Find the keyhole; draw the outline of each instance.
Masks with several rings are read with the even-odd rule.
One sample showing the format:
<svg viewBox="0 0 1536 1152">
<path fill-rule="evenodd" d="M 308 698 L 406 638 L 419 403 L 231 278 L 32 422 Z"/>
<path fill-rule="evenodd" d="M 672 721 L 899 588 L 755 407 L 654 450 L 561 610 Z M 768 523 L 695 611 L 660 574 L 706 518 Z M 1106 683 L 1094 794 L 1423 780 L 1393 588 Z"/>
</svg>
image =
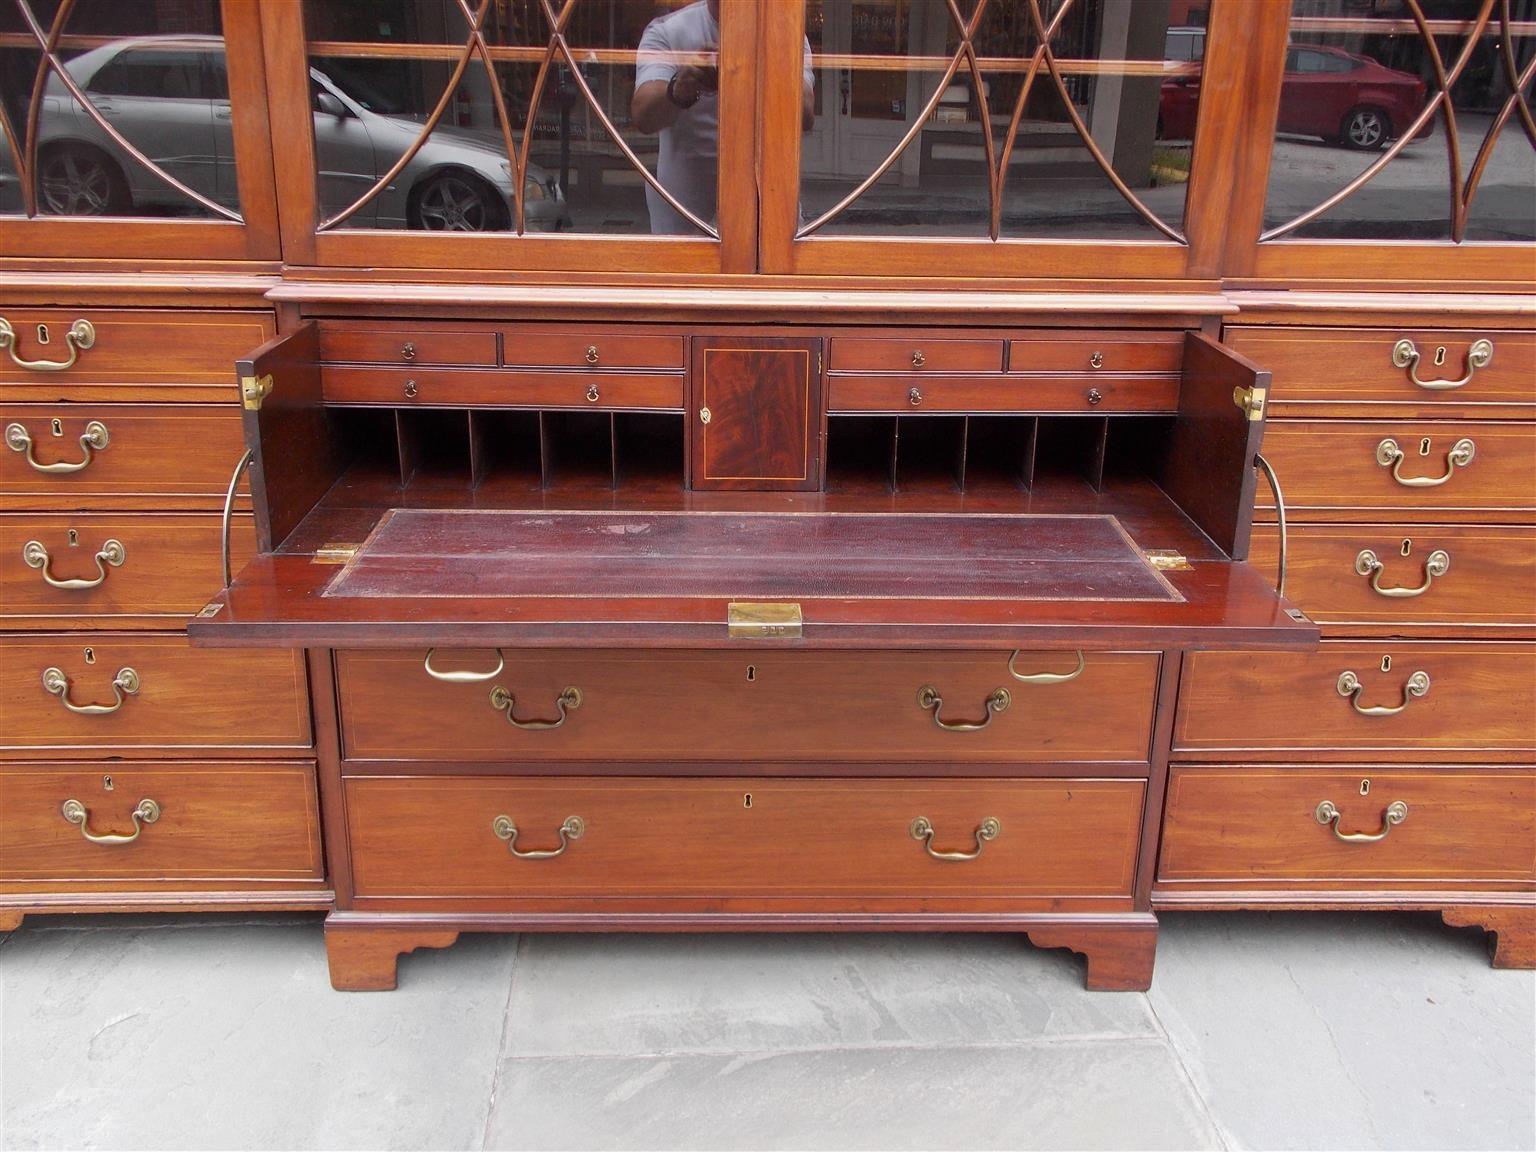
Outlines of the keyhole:
<svg viewBox="0 0 1536 1152">
<path fill-rule="evenodd" d="M 1422 456 L 1428 456 L 1431 448 L 1431 438 L 1425 437 L 1420 441 L 1419 454 Z"/>
<path fill-rule="evenodd" d="M 755 681 L 756 673 L 755 665 L 748 665 L 747 669 L 746 678 L 749 683 Z"/>
<path fill-rule="evenodd" d="M 1359 793 L 1362 797 L 1368 795 L 1370 790 L 1370 779 L 1362 779 L 1359 786 Z"/>
<path fill-rule="evenodd" d="M 51 420 L 51 427 L 52 435 L 60 438 L 63 434 L 62 420 L 56 418 Z"/>
<path fill-rule="evenodd" d="M 1380 670 L 1384 673 L 1390 672 L 1392 659 L 1390 654 L 1383 656 L 1380 663 Z"/>
<path fill-rule="evenodd" d="M 743 797 L 743 804 L 744 808 L 749 809 L 751 808 L 753 799 L 752 794 L 746 793 Z"/>
<path fill-rule="evenodd" d="M 103 778 L 103 788 L 107 791 L 112 791 L 114 788 L 114 783 L 113 778 L 109 775 L 105 775 Z"/>
<path fill-rule="evenodd" d="M 47 324 L 39 324 L 37 327 L 37 339 L 39 344 L 48 344 L 50 341 L 50 334 Z"/>
<path fill-rule="evenodd" d="M 94 649 L 90 647 L 84 648 L 84 659 L 86 664 L 94 664 L 96 659 Z"/>
<path fill-rule="evenodd" d="M 1447 348 L 1444 346 L 1438 346 L 1432 363 L 1436 366 L 1444 366 L 1447 356 Z"/>
<path fill-rule="evenodd" d="M 1411 538 L 1406 538 L 1402 540 L 1400 547 L 1400 555 L 1406 557 L 1410 555 L 1412 546 Z"/>
<path fill-rule="evenodd" d="M 78 547 L 78 531 L 70 528 L 67 533 L 67 541 L 69 547 Z"/>
</svg>

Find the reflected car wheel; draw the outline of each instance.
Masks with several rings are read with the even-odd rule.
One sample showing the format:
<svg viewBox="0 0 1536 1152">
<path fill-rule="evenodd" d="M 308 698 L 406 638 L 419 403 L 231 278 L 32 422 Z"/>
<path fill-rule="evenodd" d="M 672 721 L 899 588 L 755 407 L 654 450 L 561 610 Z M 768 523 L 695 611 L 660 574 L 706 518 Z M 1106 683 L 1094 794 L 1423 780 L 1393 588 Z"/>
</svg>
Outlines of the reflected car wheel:
<svg viewBox="0 0 1536 1152">
<path fill-rule="evenodd" d="M 493 188 L 477 177 L 463 173 L 449 172 L 433 175 L 413 194 L 409 220 L 413 228 L 438 231 L 476 232 L 504 230 L 507 226 L 507 213 L 500 197 Z"/>
<path fill-rule="evenodd" d="M 98 150 L 81 145 L 62 145 L 47 150 L 41 157 L 38 180 L 39 199 L 43 210 L 51 214 L 75 216 L 103 216 L 123 213 L 130 205 L 126 182 L 114 163 Z"/>
<path fill-rule="evenodd" d="M 1341 142 L 1350 149 L 1370 151 L 1383 147 L 1390 135 L 1390 122 L 1381 110 L 1369 107 L 1353 109 L 1345 118 L 1340 133 Z"/>
</svg>

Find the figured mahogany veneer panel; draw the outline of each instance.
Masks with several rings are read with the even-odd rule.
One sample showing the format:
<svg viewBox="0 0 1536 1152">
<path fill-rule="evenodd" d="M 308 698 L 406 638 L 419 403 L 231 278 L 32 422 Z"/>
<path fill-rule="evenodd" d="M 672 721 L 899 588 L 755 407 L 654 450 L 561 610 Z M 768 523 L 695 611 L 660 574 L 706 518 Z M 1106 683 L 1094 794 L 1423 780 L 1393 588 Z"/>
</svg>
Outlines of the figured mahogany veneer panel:
<svg viewBox="0 0 1536 1152">
<path fill-rule="evenodd" d="M 1182 365 L 1184 336 L 1183 332 L 1111 332 L 1086 335 L 1076 329 L 1035 331 L 1010 341 L 1008 371 L 1014 373 L 1099 375 L 1109 373 L 1159 373 L 1177 376 Z"/>
<path fill-rule="evenodd" d="M 1171 773 L 1158 871 L 1158 884 L 1194 883 L 1208 888 L 1239 889 L 1294 882 L 1349 881 L 1375 884 L 1536 881 L 1536 772 L 1522 769 L 1469 770 L 1317 768 L 1289 765 L 1281 767 L 1175 767 Z M 1324 800 L 1339 810 L 1338 831 L 1346 835 L 1388 835 L 1376 842 L 1346 842 L 1315 815 Z M 1386 810 L 1396 802 L 1408 807 L 1402 823 L 1388 825 Z"/>
<path fill-rule="evenodd" d="M 15 764 L 0 768 L 0 889 L 47 890 L 67 883 L 71 891 L 90 890 L 80 880 L 155 886 L 202 881 L 246 883 L 319 880 L 324 876 L 313 762 L 238 761 L 179 765 L 171 763 Z M 158 805 L 158 818 L 144 824 L 132 843 L 92 843 L 61 813 L 65 801 L 78 800 L 88 812 L 85 830 L 96 836 L 134 834 L 133 811 L 146 798 Z"/>
<path fill-rule="evenodd" d="M 239 409 L 231 405 L 122 405 L 98 404 L 0 405 L 0 429 L 19 423 L 32 442 L 31 455 L 39 465 L 87 463 L 75 472 L 42 472 L 28 463 L 25 451 L 0 446 L 0 508 L 30 510 L 101 508 L 141 508 L 155 511 L 220 510 L 231 473 L 245 447 Z M 106 427 L 107 447 L 87 453 L 80 440 L 93 422 Z M 242 481 L 237 507 L 250 508 L 247 482 Z"/>
<path fill-rule="evenodd" d="M 1229 759 L 1235 751 L 1256 759 L 1305 757 L 1400 761 L 1405 753 L 1444 761 L 1532 760 L 1536 747 L 1536 645 L 1512 643 L 1324 642 L 1317 651 L 1304 653 L 1195 652 L 1185 659 L 1173 747 L 1186 758 Z M 1341 674 L 1353 671 L 1362 687 L 1356 702 L 1363 708 L 1405 708 L 1392 715 L 1362 715 L 1338 689 Z M 1405 693 L 1411 678 L 1420 671 L 1429 677 L 1429 690 L 1416 698 Z"/>
<path fill-rule="evenodd" d="M 46 749 L 57 754 L 78 750 L 100 756 L 103 750 L 129 755 L 156 750 L 222 747 L 296 749 L 312 745 L 303 652 L 282 649 L 258 652 L 225 652 L 190 649 L 184 636 L 81 633 L 0 639 L 0 716 L 5 717 L 0 752 L 23 753 Z M 122 707 L 109 714 L 77 714 L 67 710 L 63 699 L 43 687 L 43 672 L 53 666 L 68 680 L 68 700 L 78 706 L 114 704 L 114 682 L 125 667 L 138 674 L 138 693 L 123 695 Z"/>
<path fill-rule="evenodd" d="M 681 375 L 653 373 L 610 373 L 587 375 L 572 372 L 335 366 L 327 365 L 320 370 L 324 400 L 329 404 L 443 408 L 453 407 L 611 410 L 626 409 L 682 411 L 684 384 Z"/>
<path fill-rule="evenodd" d="M 1009 675 L 1009 652 L 846 651 L 842 652 L 565 651 L 508 649 L 502 673 L 476 683 L 443 683 L 424 671 L 425 651 L 343 651 L 336 654 L 345 755 L 354 759 L 533 761 L 599 759 L 672 762 L 705 759 L 980 762 L 1147 761 L 1159 658 L 1157 653 L 1089 653 L 1084 673 L 1065 684 L 1027 684 Z M 496 687 L 513 698 L 517 720 L 558 720 L 557 700 L 567 688 L 577 689 L 581 700 L 558 729 L 533 731 L 516 728 L 491 698 Z M 943 698 L 938 714 L 946 723 L 978 723 L 987 719 L 986 700 L 1002 687 L 1011 703 L 981 731 L 943 731 L 918 696 L 927 686 Z M 438 651 L 432 656 L 435 669 L 487 672 L 497 665 L 494 651 Z M 1020 673 L 1073 671 L 1072 653 L 1025 652 L 1014 663 Z"/>
<path fill-rule="evenodd" d="M 138 618 L 138 626 L 181 628 L 222 584 L 220 516 L 214 515 L 122 515 L 77 513 L 73 514 L 0 514 L 0 628 L 121 627 L 125 618 Z M 248 513 L 231 519 L 232 564 L 242 564 L 256 552 L 254 521 Z M 58 588 L 44 581 L 45 572 L 56 581 L 101 580 L 92 588 Z M 28 544 L 39 543 L 48 555 L 43 568 L 27 564 Z M 111 540 L 121 546 L 121 564 L 96 560 Z"/>
<path fill-rule="evenodd" d="M 371 777 L 348 779 L 346 789 L 355 891 L 360 897 L 437 895 L 506 900 L 557 897 L 783 898 L 824 903 L 840 899 L 955 900 L 1008 897 L 1128 897 L 1134 880 L 1145 784 L 1138 780 L 1075 779 L 962 781 L 698 779 L 540 779 Z M 560 828 L 570 816 L 580 817 L 582 832 L 556 859 L 516 859 L 491 829 L 499 815 L 512 820 L 519 852 L 557 849 Z M 934 860 L 910 831 L 919 816 L 930 821 L 936 852 L 973 852 L 978 825 L 995 818 L 998 832 L 972 861 Z"/>
<path fill-rule="evenodd" d="M 1451 525 L 1328 524 L 1290 527 L 1287 594 L 1318 624 L 1395 632 L 1470 628 L 1486 633 L 1536 633 L 1536 528 Z M 1256 526 L 1252 562 L 1266 570 L 1275 563 L 1279 535 L 1273 525 Z M 1362 551 L 1371 551 L 1383 567 L 1361 576 L 1356 566 Z M 1385 591 L 1426 589 L 1414 596 L 1388 596 Z M 1450 560 L 1440 573 L 1440 553 Z M 1373 578 L 1383 591 L 1374 590 Z"/>
<path fill-rule="evenodd" d="M 833 373 L 1000 373 L 1003 366 L 1003 341 L 999 339 L 962 339 L 930 338 L 925 334 L 905 339 L 847 337 L 834 337 L 830 340 L 828 370 Z"/>
<path fill-rule="evenodd" d="M 618 369 L 654 369 L 681 370 L 684 365 L 684 338 L 680 335 L 646 335 L 598 330 L 551 331 L 547 329 L 511 328 L 503 333 L 503 361 L 504 365 L 589 370 Z"/>
<path fill-rule="evenodd" d="M 1177 410 L 1180 389 L 1178 377 L 1113 377 L 1070 379 L 1034 379 L 1026 377 L 972 378 L 924 374 L 920 377 L 832 376 L 828 379 L 828 411 L 833 413 L 854 412 L 906 413 L 943 412 L 986 413 L 1170 413 Z"/>
<path fill-rule="evenodd" d="M 1224 342 L 1270 370 L 1274 388 L 1269 400 L 1276 416 L 1316 408 L 1316 414 L 1359 415 L 1378 407 L 1398 414 L 1449 419 L 1487 415 L 1530 416 L 1536 407 L 1536 331 L 1371 328 L 1237 327 L 1227 328 Z M 1459 388 L 1426 389 L 1412 382 L 1409 367 L 1396 367 L 1392 350 L 1400 339 L 1412 340 L 1421 357 L 1415 366 L 1421 381 L 1456 381 L 1468 373 L 1468 351 L 1477 340 L 1488 339 L 1495 345 L 1492 359 Z M 1443 347 L 1443 363 L 1435 364 Z"/>
<path fill-rule="evenodd" d="M 320 357 L 328 362 L 373 363 L 413 366 L 454 365 L 494 367 L 498 362 L 496 332 L 489 329 L 468 329 L 413 321 L 405 324 L 374 325 L 367 323 L 322 321 L 318 324 Z"/>
<path fill-rule="evenodd" d="M 814 490 L 819 487 L 825 419 L 821 398 L 821 340 L 724 336 L 694 339 L 690 384 L 689 423 L 692 450 L 691 485 L 694 489 Z"/>
<path fill-rule="evenodd" d="M 1269 422 L 1262 451 L 1277 471 L 1291 517 L 1322 516 L 1335 520 L 1358 510 L 1386 510 L 1420 519 L 1481 520 L 1528 523 L 1536 509 L 1536 423 L 1480 421 L 1432 422 L 1398 419 L 1364 421 L 1279 419 Z M 1256 501 L 1262 518 L 1273 518 L 1273 498 L 1262 485 Z M 1470 460 L 1454 454 L 1462 441 L 1473 443 Z M 1388 439 L 1394 442 L 1399 453 L 1381 447 Z M 1444 480 L 1432 485 L 1404 481 Z"/>
</svg>

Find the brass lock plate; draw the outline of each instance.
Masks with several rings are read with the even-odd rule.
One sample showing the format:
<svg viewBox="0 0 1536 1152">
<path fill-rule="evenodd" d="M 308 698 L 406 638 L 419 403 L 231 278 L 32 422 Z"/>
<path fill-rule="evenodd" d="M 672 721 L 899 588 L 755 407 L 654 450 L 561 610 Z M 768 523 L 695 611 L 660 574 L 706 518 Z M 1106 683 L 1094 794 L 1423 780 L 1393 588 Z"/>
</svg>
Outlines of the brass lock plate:
<svg viewBox="0 0 1536 1152">
<path fill-rule="evenodd" d="M 803 631 L 803 618 L 800 604 L 793 602 L 730 602 L 728 606 L 728 635 L 732 638 L 761 638 L 800 639 Z"/>
</svg>

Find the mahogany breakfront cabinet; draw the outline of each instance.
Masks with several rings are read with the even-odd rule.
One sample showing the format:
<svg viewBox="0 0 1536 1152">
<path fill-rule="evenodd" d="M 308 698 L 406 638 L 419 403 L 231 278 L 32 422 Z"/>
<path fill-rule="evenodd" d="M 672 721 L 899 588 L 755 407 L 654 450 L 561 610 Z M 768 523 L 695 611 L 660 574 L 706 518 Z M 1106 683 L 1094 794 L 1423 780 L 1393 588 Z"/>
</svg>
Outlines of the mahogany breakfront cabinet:
<svg viewBox="0 0 1536 1152">
<path fill-rule="evenodd" d="M 631 0 L 0 0 L 0 925 L 38 914 L 115 910 L 324 909 L 333 983 L 344 990 L 393 988 L 398 954 L 489 930 L 996 930 L 1084 953 L 1090 987 L 1146 988 L 1162 908 L 1418 908 L 1491 932 L 1499 966 L 1536 962 L 1536 12 L 1531 0 Z"/>
</svg>

